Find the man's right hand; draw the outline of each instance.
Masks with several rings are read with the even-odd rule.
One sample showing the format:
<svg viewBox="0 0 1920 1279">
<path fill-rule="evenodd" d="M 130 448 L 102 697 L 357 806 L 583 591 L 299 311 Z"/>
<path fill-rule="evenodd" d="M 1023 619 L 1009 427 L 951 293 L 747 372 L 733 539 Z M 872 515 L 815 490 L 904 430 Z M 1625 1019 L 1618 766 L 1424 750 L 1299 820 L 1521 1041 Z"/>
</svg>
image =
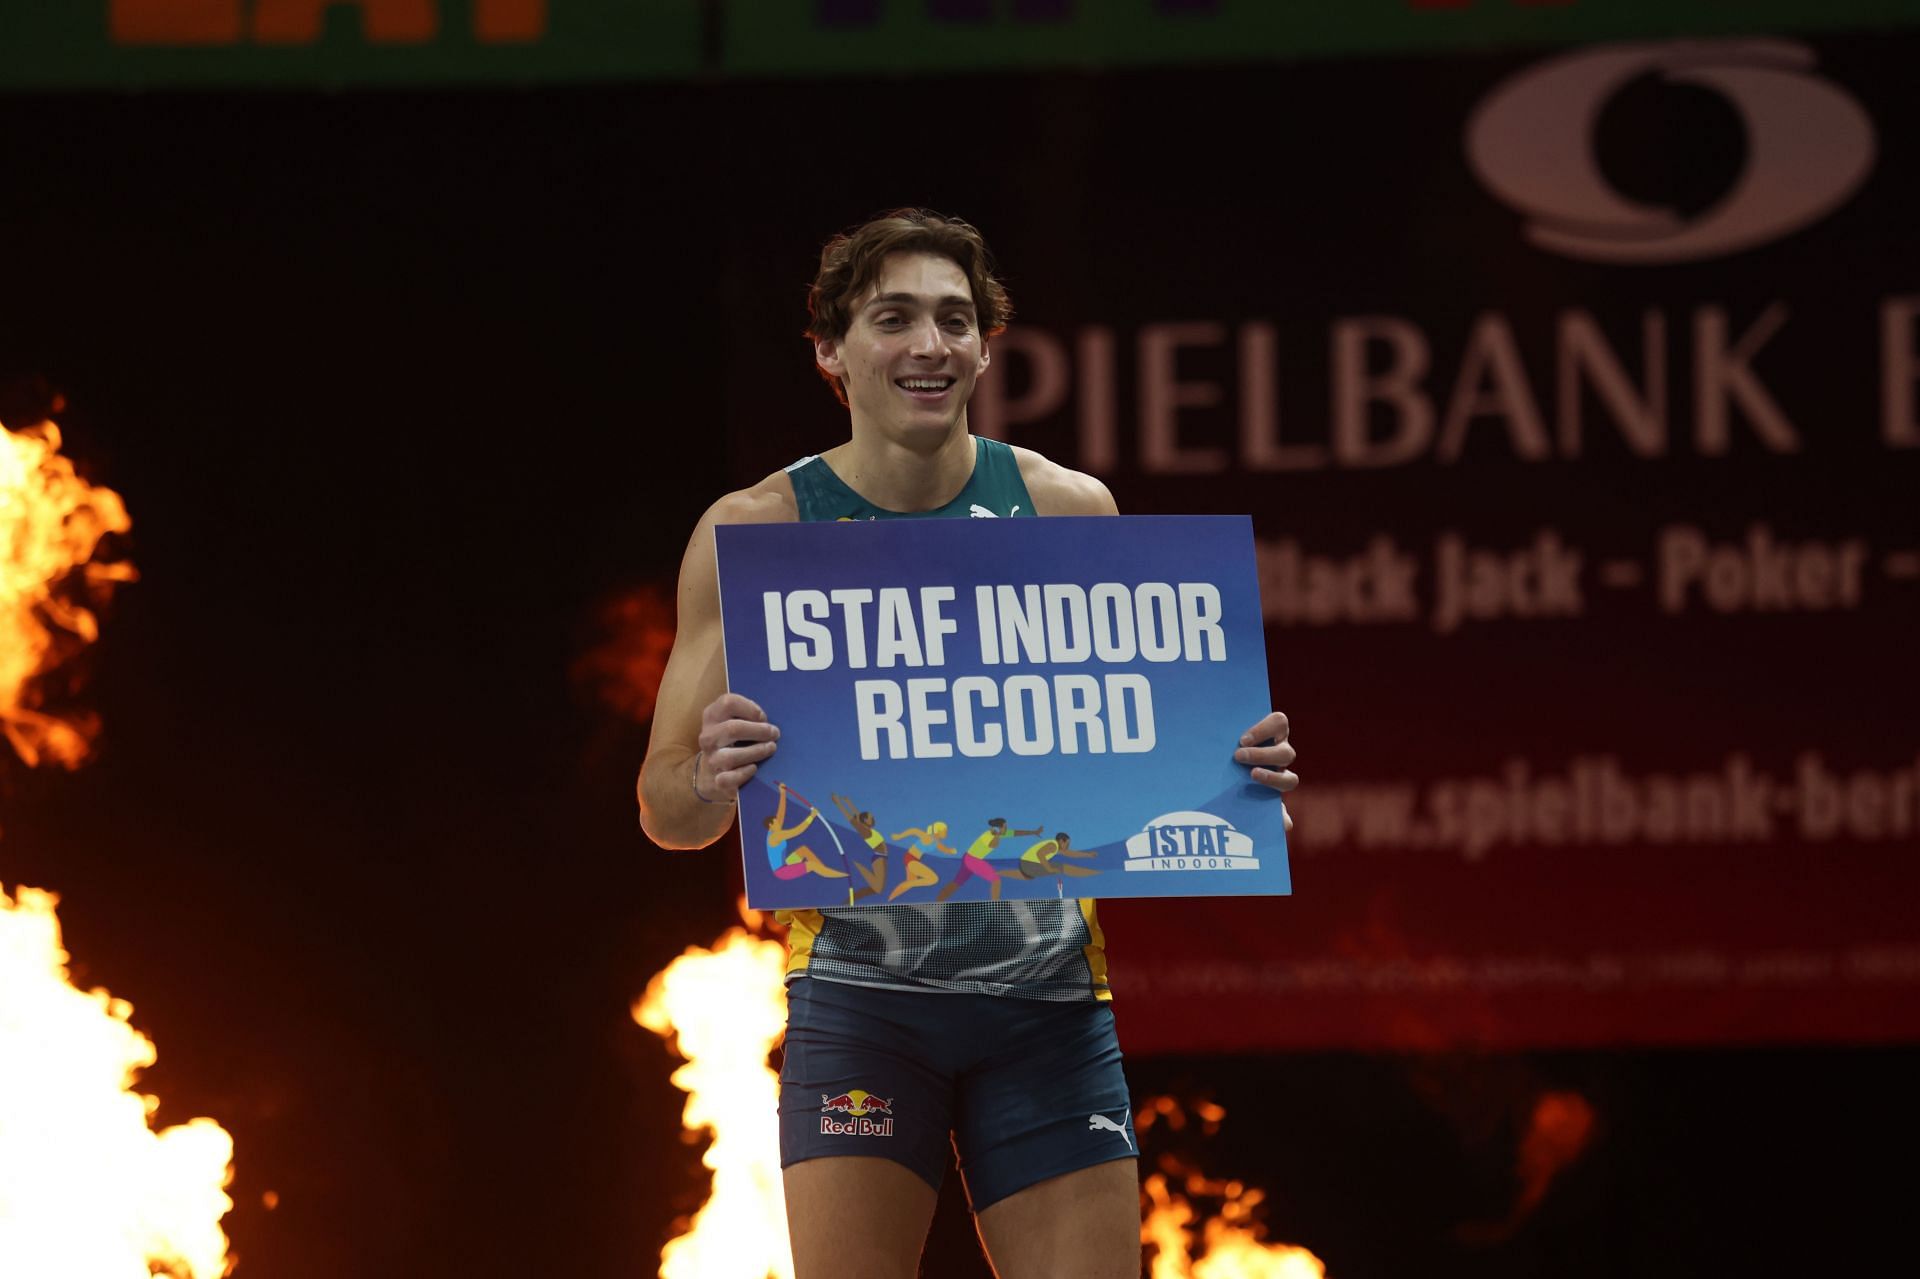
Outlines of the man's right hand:
<svg viewBox="0 0 1920 1279">
<path fill-rule="evenodd" d="M 763 709 L 752 700 L 734 693 L 725 693 L 708 704 L 702 713 L 697 752 L 693 762 L 696 793 L 712 803 L 734 803 L 739 791 L 757 772 L 759 764 L 776 752 L 780 729 L 768 721 Z"/>
</svg>

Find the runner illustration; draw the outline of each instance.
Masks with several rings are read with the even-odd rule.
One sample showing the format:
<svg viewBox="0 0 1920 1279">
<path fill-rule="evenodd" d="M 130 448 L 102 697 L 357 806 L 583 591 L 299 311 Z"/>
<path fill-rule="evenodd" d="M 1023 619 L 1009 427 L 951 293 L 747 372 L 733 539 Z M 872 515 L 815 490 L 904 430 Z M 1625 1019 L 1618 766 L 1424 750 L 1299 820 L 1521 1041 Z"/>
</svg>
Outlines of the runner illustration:
<svg viewBox="0 0 1920 1279">
<path fill-rule="evenodd" d="M 782 880 L 796 879 L 810 872 L 828 878 L 847 878 L 847 871 L 830 868 L 809 848 L 803 845 L 788 851 L 788 843 L 807 830 L 820 815 L 818 809 L 809 807 L 808 816 L 798 825 L 790 828 L 785 825 L 789 789 L 784 782 L 779 787 L 779 803 L 776 813 L 765 820 L 769 864 L 775 877 Z"/>
<path fill-rule="evenodd" d="M 1071 849 L 1069 833 L 1059 831 L 1052 838 L 1035 843 L 1024 850 L 1018 864 L 1005 870 L 1002 874 L 1033 880 L 1052 874 L 1064 876 L 1087 877 L 1099 874 L 1097 869 L 1073 865 L 1054 860 L 1058 857 L 1091 859 L 1097 856 L 1094 851 Z"/>
<path fill-rule="evenodd" d="M 871 851 L 871 861 L 868 867 L 853 866 L 867 886 L 853 891 L 851 899 L 857 901 L 876 894 L 884 887 L 887 869 L 888 848 L 884 839 L 875 828 L 873 813 L 859 810 L 849 798 L 833 793 L 831 799 L 857 835 L 867 844 Z"/>
<path fill-rule="evenodd" d="M 948 832 L 947 823 L 936 821 L 923 828 L 913 828 L 890 835 L 891 840 L 913 839 L 915 843 L 906 847 L 901 881 L 888 896 L 890 903 L 912 888 L 930 886 L 938 882 L 938 873 L 923 860 L 925 854 L 937 851 L 950 856 L 957 855 L 956 850 L 943 842 Z"/>
<path fill-rule="evenodd" d="M 1000 900 L 1001 878 L 999 872 L 989 865 L 987 860 L 1006 835 L 1036 835 L 1042 833 L 1042 828 L 1008 830 L 1007 818 L 995 817 L 989 821 L 987 830 L 978 836 L 963 856 L 961 868 L 936 897 L 936 902 L 944 902 L 961 886 L 977 875 L 990 882 L 990 898 L 995 901 Z"/>
</svg>

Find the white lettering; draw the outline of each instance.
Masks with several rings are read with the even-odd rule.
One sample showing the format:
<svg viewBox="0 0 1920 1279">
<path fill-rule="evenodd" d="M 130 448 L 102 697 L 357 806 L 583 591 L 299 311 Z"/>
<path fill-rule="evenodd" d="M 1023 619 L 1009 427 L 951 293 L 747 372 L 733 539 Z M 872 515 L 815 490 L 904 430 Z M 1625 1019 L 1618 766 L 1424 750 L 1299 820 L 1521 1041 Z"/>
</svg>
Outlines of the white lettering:
<svg viewBox="0 0 1920 1279">
<path fill-rule="evenodd" d="M 830 611 L 829 599 L 823 591 L 807 589 L 790 592 L 786 597 L 786 620 L 788 629 L 812 645 L 796 642 L 789 644 L 789 656 L 794 669 L 810 671 L 827 669 L 833 662 L 833 648 L 831 632 L 817 619 L 826 617 Z"/>
<path fill-rule="evenodd" d="M 1042 590 L 1046 616 L 1048 660 L 1058 663 L 1084 662 L 1093 652 L 1086 591 L 1075 584 L 1048 584 Z"/>
<path fill-rule="evenodd" d="M 1136 673 L 1110 673 L 1104 678 L 1112 749 L 1116 753 L 1147 753 L 1152 751 L 1157 743 L 1151 686 L 1145 677 Z"/>
<path fill-rule="evenodd" d="M 873 591 L 862 588 L 854 589 L 844 588 L 830 591 L 830 599 L 841 608 L 848 666 L 852 669 L 865 669 L 867 662 L 863 606 L 873 600 Z"/>
<path fill-rule="evenodd" d="M 1173 587 L 1165 583 L 1144 583 L 1135 588 L 1140 655 L 1149 662 L 1167 662 L 1175 660 L 1180 656 L 1178 605 Z"/>
<path fill-rule="evenodd" d="M 1037 675 L 1022 675 L 1009 678 L 1004 687 L 1006 702 L 1008 739 L 1014 754 L 1027 756 L 1042 755 L 1052 752 L 1055 739 L 1050 695 L 1047 680 Z"/>
<path fill-rule="evenodd" d="M 1106 753 L 1106 733 L 1100 718 L 1101 702 L 1101 685 L 1093 676 L 1084 674 L 1056 675 L 1054 682 L 1058 712 L 1060 753 L 1065 754 L 1078 754 L 1079 729 L 1085 728 L 1089 754 Z"/>
<path fill-rule="evenodd" d="M 996 723 L 988 723 L 978 735 L 975 730 L 974 701 L 976 697 L 982 707 L 997 707 L 1000 701 L 998 684 L 985 676 L 969 676 L 955 680 L 952 689 L 956 742 L 962 755 L 970 757 L 990 757 L 999 755 L 1003 749 L 1002 728 Z"/>
<path fill-rule="evenodd" d="M 912 614 L 909 592 L 906 588 L 890 587 L 880 589 L 878 600 L 875 660 L 877 666 L 887 668 L 899 663 L 912 667 L 925 666 L 918 632 Z"/>
<path fill-rule="evenodd" d="M 787 641 L 784 623 L 782 598 L 779 592 L 763 592 L 763 613 L 770 671 L 781 672 L 787 670 Z"/>
<path fill-rule="evenodd" d="M 958 623 L 946 617 L 942 611 L 942 605 L 957 598 L 955 590 L 949 586 L 925 586 L 920 589 L 921 625 L 925 635 L 926 663 L 933 666 L 944 666 L 944 637 L 957 632 Z"/>
<path fill-rule="evenodd" d="M 934 740 L 931 729 L 948 721 L 947 711 L 931 707 L 928 702 L 929 696 L 946 692 L 946 680 L 936 678 L 920 678 L 907 680 L 907 699 L 912 738 L 912 753 L 915 758 L 944 758 L 952 756 L 953 748 L 949 743 Z"/>
<path fill-rule="evenodd" d="M 1091 630 L 1095 655 L 1102 661 L 1116 663 L 1133 661 L 1136 653 L 1133 601 L 1130 591 L 1124 585 L 1116 583 L 1102 583 L 1094 586 L 1090 593 Z"/>
<path fill-rule="evenodd" d="M 1210 583 L 1180 583 L 1179 588 L 1182 646 L 1186 661 L 1225 661 L 1225 641 L 1220 622 L 1224 608 L 1218 589 Z"/>
<path fill-rule="evenodd" d="M 902 699 L 899 684 L 889 680 L 868 679 L 855 682 L 854 690 L 861 757 L 864 761 L 880 758 L 879 734 L 886 732 L 889 759 L 907 758 L 906 730 L 901 723 Z"/>
</svg>

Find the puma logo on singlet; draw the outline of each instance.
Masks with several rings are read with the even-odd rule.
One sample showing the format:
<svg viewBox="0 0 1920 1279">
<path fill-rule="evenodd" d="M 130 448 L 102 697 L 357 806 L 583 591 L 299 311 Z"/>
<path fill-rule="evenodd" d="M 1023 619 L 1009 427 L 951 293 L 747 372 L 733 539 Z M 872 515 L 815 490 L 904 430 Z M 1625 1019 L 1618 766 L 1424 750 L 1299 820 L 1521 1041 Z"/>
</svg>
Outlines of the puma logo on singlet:
<svg viewBox="0 0 1920 1279">
<path fill-rule="evenodd" d="M 1130 1107 L 1118 1124 L 1101 1114 L 1089 1114 L 1089 1131 L 1108 1131 L 1120 1134 L 1127 1142 L 1129 1149 L 1132 1149 L 1131 1139 L 1126 1130 L 1126 1121 L 1130 1116 Z"/>
<path fill-rule="evenodd" d="M 998 518 L 998 514 L 976 503 L 970 505 L 969 513 L 972 518 Z"/>
</svg>

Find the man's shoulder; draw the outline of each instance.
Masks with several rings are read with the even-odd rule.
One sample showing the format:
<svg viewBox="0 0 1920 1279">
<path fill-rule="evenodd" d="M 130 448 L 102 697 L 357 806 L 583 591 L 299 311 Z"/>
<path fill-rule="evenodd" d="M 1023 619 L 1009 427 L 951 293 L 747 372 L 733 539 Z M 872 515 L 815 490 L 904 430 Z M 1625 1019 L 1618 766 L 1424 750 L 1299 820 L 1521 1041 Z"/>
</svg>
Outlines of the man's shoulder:
<svg viewBox="0 0 1920 1279">
<path fill-rule="evenodd" d="M 1033 500 L 1036 512 L 1042 515 L 1105 515 L 1117 513 L 1117 507 L 1107 486 L 1094 476 L 1062 465 L 1033 450 L 1017 446 L 1010 446 L 1017 461 L 1022 481 Z"/>
<path fill-rule="evenodd" d="M 783 471 L 773 473 L 753 486 L 725 494 L 711 505 L 702 520 L 702 525 L 795 522 L 799 519 L 796 497 L 790 477 Z"/>
</svg>

